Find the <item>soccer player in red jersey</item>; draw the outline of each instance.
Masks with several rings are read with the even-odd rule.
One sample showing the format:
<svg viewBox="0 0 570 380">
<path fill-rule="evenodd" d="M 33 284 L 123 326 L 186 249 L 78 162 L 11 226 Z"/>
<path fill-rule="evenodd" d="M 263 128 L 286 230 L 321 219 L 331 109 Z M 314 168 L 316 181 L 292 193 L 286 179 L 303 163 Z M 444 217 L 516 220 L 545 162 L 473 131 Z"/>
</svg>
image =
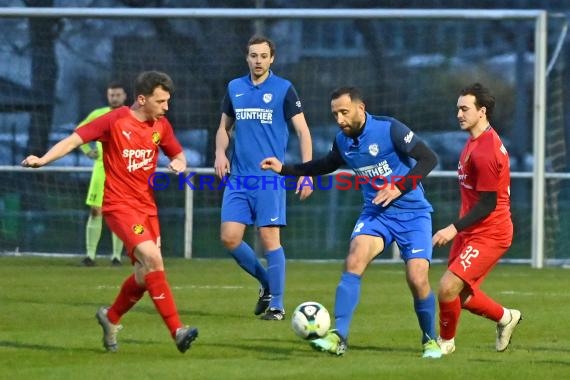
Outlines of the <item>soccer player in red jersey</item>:
<svg viewBox="0 0 570 380">
<path fill-rule="evenodd" d="M 147 291 L 166 325 L 180 352 L 185 352 L 198 335 L 198 330 L 184 325 L 180 319 L 169 284 L 166 279 L 161 251 L 159 222 L 150 176 L 156 169 L 160 149 L 170 158 L 169 169 L 179 174 L 186 169 L 186 160 L 181 146 L 174 134 L 171 124 L 165 117 L 169 100 L 174 88 L 171 78 L 165 73 L 154 71 L 140 73 L 134 84 L 135 100 L 131 107 L 122 106 L 86 124 L 56 144 L 43 157 L 29 156 L 22 161 L 22 166 L 38 168 L 62 157 L 84 143 L 97 140 L 102 143 L 105 154 L 103 158 L 106 177 L 102 211 L 108 226 L 124 243 L 134 268 L 134 273 L 125 280 L 114 303 L 109 307 L 101 307 L 97 312 L 96 317 L 103 330 L 103 345 L 109 351 L 117 351 L 117 333 L 122 327 L 119 323 L 121 317 L 137 303 L 143 295 Z"/>
<path fill-rule="evenodd" d="M 458 171 L 461 199 L 460 215 L 458 220 L 433 234 L 432 243 L 436 246 L 442 246 L 454 239 L 450 252 L 447 269 L 440 281 L 438 297 L 440 312 L 440 335 L 438 342 L 444 354 L 451 354 L 455 349 L 455 336 L 460 314 L 462 308 L 476 314 L 497 322 L 496 350 L 502 352 L 507 348 L 515 328 L 522 318 L 520 310 L 506 308 L 492 299 L 480 289 L 480 285 L 501 257 L 506 253 L 512 242 L 513 232 L 510 209 L 510 174 L 508 153 L 495 130 L 490 125 L 496 100 L 487 88 L 477 82 L 461 91 L 457 103 L 457 116 L 461 129 L 468 132 L 470 136 L 460 156 Z"/>
</svg>

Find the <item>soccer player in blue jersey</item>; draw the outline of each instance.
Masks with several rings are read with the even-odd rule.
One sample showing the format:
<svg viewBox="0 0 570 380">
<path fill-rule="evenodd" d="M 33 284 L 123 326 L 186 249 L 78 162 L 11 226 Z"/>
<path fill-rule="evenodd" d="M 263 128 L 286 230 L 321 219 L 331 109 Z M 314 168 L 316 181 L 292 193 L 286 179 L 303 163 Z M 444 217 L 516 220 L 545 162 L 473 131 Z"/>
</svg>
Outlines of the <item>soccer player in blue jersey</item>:
<svg viewBox="0 0 570 380">
<path fill-rule="evenodd" d="M 246 59 L 250 73 L 229 82 L 222 104 L 222 115 L 216 136 L 215 171 L 225 185 L 221 213 L 221 241 L 239 265 L 259 282 L 261 291 L 253 313 L 265 320 L 283 320 L 285 315 L 283 296 L 285 285 L 285 255 L 280 240 L 280 227 L 286 226 L 285 201 L 285 189 L 279 185 L 279 176 L 261 169 L 258 164 L 264 157 L 273 156 L 284 159 L 289 134 L 288 123 L 292 125 L 300 141 L 301 158 L 304 163 L 312 158 L 312 144 L 310 134 L 299 98 L 291 82 L 274 74 L 270 69 L 275 57 L 275 47 L 273 41 L 261 36 L 254 36 L 247 42 Z M 256 225 L 268 268 L 262 265 L 250 245 L 243 241 L 246 225 Z M 300 178 L 296 188 L 301 200 L 310 196 L 312 189 L 310 178 Z M 226 154 L 231 137 L 234 143 L 231 166 Z"/>
<path fill-rule="evenodd" d="M 365 104 L 359 90 L 353 87 L 343 87 L 334 91 L 331 96 L 331 111 L 341 130 L 336 136 L 331 150 L 327 156 L 301 164 L 283 165 L 280 159 L 270 157 L 260 161 L 262 169 L 270 169 L 282 175 L 320 175 L 332 172 L 345 164 L 354 170 L 362 187 L 364 202 L 363 208 L 352 233 L 350 246 L 344 269 L 337 287 L 334 310 L 336 329 L 331 330 L 323 337 L 310 342 L 315 349 L 342 356 L 346 350 L 350 324 L 360 296 L 361 278 L 369 263 L 393 242 L 397 243 L 406 266 L 406 278 L 414 300 L 414 307 L 422 334 L 423 358 L 439 358 L 443 355 L 436 342 L 435 321 L 435 298 L 429 283 L 428 272 L 432 255 L 431 233 L 432 229 L 431 218 L 432 207 L 425 197 L 423 188 L 420 182 L 437 164 L 436 156 L 409 128 L 394 118 L 370 115 L 365 109 Z"/>
</svg>

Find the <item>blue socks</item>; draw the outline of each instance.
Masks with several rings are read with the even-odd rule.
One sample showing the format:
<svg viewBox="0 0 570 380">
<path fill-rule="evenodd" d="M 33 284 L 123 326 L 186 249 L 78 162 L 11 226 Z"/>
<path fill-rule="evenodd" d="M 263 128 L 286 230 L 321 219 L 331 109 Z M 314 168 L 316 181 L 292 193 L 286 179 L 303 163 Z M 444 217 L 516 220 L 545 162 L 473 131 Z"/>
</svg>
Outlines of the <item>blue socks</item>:
<svg viewBox="0 0 570 380">
<path fill-rule="evenodd" d="M 269 307 L 284 310 L 283 296 L 285 285 L 285 270 L 286 264 L 284 251 L 282 247 L 266 253 L 267 267 L 267 271 L 263 266 L 250 246 L 243 241 L 237 248 L 230 252 L 240 267 L 252 276 L 257 279 L 264 288 L 270 290 L 272 297 Z"/>
<path fill-rule="evenodd" d="M 285 274 L 286 264 L 284 251 L 282 247 L 275 250 L 266 252 L 267 268 L 267 276 L 269 284 L 269 288 L 272 296 L 270 303 L 269 308 L 275 308 L 284 311 L 283 295 L 285 287 Z"/>
<path fill-rule="evenodd" d="M 335 317 L 335 326 L 339 333 L 343 338 L 347 339 L 350 325 L 354 312 L 359 301 L 361 281 L 361 276 L 347 272 L 343 272 L 339 283 L 336 290 L 335 307 L 334 311 Z"/>
<path fill-rule="evenodd" d="M 414 307 L 422 333 L 422 344 L 426 342 L 431 339 L 436 339 L 435 322 L 435 298 L 434 294 L 431 290 L 429 294 L 425 299 L 414 299 Z"/>
<path fill-rule="evenodd" d="M 268 275 L 266 270 L 260 262 L 257 257 L 255 253 L 250 246 L 246 242 L 242 242 L 239 246 L 229 253 L 234 257 L 234 258 L 240 267 L 244 269 L 245 271 L 258 280 L 261 285 L 262 286 L 267 289 L 272 289 L 269 285 L 268 279 Z"/>
<path fill-rule="evenodd" d="M 335 326 L 339 333 L 343 338 L 347 339 L 349 332 L 350 325 L 355 309 L 358 304 L 360 295 L 361 277 L 355 274 L 348 272 L 344 272 L 337 287 L 334 312 L 335 316 Z M 422 333 L 422 343 L 426 343 L 429 339 L 436 339 L 435 322 L 435 304 L 436 300 L 432 291 L 425 299 L 414 299 L 414 307 Z"/>
</svg>

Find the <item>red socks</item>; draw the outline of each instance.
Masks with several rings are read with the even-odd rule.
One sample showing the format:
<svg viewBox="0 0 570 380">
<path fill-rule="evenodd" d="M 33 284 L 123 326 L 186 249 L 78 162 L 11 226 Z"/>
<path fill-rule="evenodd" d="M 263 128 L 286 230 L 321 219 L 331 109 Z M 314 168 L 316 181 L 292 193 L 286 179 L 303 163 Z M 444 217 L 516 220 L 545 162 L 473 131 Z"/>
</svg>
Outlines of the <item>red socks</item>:
<svg viewBox="0 0 570 380">
<path fill-rule="evenodd" d="M 173 338 L 175 337 L 176 331 L 179 328 L 183 326 L 180 320 L 170 287 L 166 279 L 165 272 L 163 271 L 156 271 L 148 273 L 145 277 L 145 280 L 149 294 L 155 306 L 168 328 Z"/>
<path fill-rule="evenodd" d="M 488 296 L 479 289 L 473 289 L 473 293 L 468 302 L 463 305 L 463 308 L 474 314 L 487 318 L 496 322 L 500 320 L 503 315 L 504 311 L 503 307 Z M 462 307 L 458 296 L 452 302 L 439 302 L 439 314 L 440 336 L 444 339 L 449 340 L 455 337 L 460 314 Z"/>
<path fill-rule="evenodd" d="M 443 302 L 439 301 L 439 320 L 440 334 L 441 338 L 448 340 L 452 339 L 455 337 L 461 311 L 461 307 L 460 298 L 456 297 L 453 301 L 449 302 Z"/>
<path fill-rule="evenodd" d="M 121 317 L 137 303 L 143 295 L 147 288 L 141 286 L 136 283 L 134 273 L 125 280 L 117 297 L 112 305 L 109 309 L 107 315 L 110 322 L 114 324 L 118 324 Z"/>
<path fill-rule="evenodd" d="M 494 321 L 497 322 L 501 319 L 504 311 L 502 306 L 488 296 L 479 289 L 473 289 L 473 293 L 471 297 L 467 303 L 463 305 L 463 308 L 469 311 L 474 314 L 479 315 Z"/>
</svg>

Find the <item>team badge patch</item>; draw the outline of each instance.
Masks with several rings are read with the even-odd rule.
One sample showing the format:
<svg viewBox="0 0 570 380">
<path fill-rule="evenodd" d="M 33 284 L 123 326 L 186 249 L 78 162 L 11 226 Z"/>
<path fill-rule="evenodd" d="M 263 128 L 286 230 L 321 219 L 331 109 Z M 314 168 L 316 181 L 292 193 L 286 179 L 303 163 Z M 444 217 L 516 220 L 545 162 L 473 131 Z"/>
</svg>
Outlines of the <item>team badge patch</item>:
<svg viewBox="0 0 570 380">
<path fill-rule="evenodd" d="M 132 228 L 133 232 L 138 235 L 142 235 L 144 232 L 144 226 L 140 224 L 134 224 Z"/>
<path fill-rule="evenodd" d="M 370 155 L 371 155 L 375 157 L 377 156 L 379 152 L 379 148 L 377 144 L 371 144 L 368 148 Z"/>
<path fill-rule="evenodd" d="M 158 145 L 160 143 L 161 139 L 160 133 L 156 131 L 155 130 L 152 134 L 152 142 L 156 145 Z"/>
<path fill-rule="evenodd" d="M 263 96 L 263 100 L 266 104 L 267 103 L 271 102 L 272 98 L 272 94 L 270 93 L 265 93 Z"/>
</svg>

